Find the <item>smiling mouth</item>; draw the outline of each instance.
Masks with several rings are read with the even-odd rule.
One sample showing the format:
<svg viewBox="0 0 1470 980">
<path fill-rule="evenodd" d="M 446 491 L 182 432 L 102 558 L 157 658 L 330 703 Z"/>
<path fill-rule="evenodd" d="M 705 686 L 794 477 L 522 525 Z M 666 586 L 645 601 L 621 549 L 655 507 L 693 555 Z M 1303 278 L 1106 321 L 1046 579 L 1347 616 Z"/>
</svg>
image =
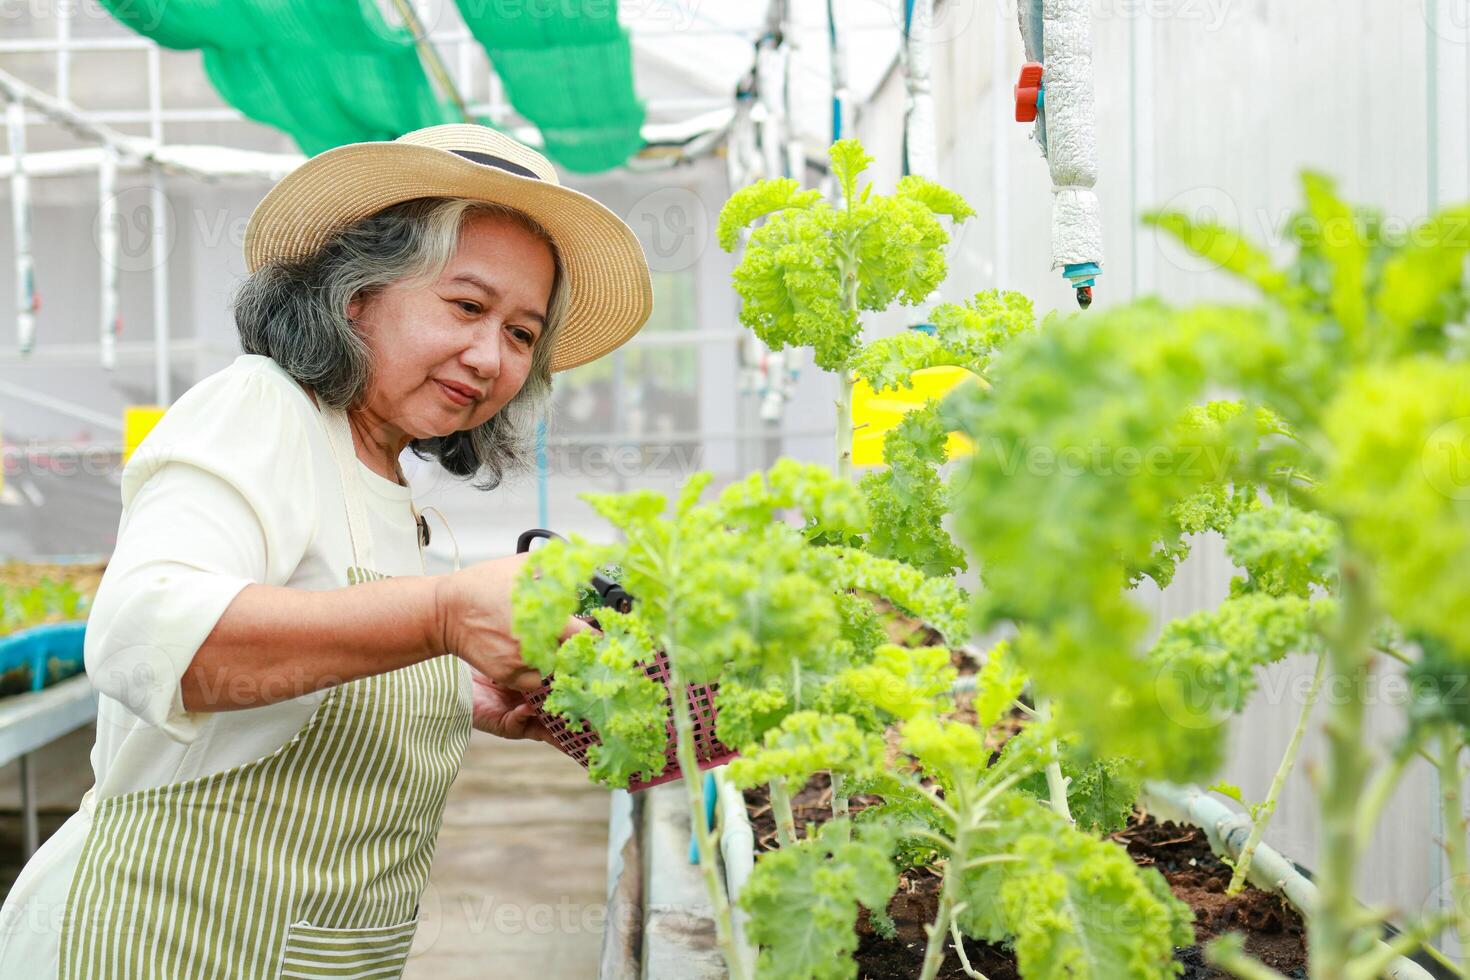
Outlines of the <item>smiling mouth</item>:
<svg viewBox="0 0 1470 980">
<path fill-rule="evenodd" d="M 457 405 L 468 405 L 478 400 L 478 394 L 470 394 L 465 390 L 445 383 L 435 379 L 435 383 L 447 397 Z"/>
</svg>

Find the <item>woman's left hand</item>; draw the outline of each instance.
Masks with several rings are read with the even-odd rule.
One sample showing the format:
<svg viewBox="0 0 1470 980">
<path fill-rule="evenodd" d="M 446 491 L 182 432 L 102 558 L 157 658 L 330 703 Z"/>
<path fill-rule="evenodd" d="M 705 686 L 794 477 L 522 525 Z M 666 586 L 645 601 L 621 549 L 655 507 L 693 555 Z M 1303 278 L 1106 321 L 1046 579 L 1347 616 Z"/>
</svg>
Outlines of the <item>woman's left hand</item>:
<svg viewBox="0 0 1470 980">
<path fill-rule="evenodd" d="M 473 686 L 472 701 L 472 724 L 475 729 L 508 739 L 529 739 L 555 744 L 549 732 L 535 717 L 535 709 L 522 692 L 498 685 L 474 668 L 470 668 Z"/>
</svg>

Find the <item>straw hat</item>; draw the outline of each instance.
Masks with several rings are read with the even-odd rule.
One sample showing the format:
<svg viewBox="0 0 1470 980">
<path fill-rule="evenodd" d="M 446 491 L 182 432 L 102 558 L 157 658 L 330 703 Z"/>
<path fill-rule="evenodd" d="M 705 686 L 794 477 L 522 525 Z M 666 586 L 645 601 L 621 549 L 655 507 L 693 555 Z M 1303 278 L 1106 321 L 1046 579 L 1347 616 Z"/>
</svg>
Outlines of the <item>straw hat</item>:
<svg viewBox="0 0 1470 980">
<path fill-rule="evenodd" d="M 568 313 L 555 342 L 551 370 L 560 371 L 589 362 L 619 347 L 637 332 L 652 311 L 652 292 L 646 259 L 633 231 L 618 216 L 591 197 L 559 184 L 556 172 L 545 157 L 504 134 L 484 126 L 456 122 L 419 129 L 393 140 L 345 144 L 315 155 L 279 181 L 252 212 L 243 241 L 247 267 L 251 274 L 268 261 L 304 259 L 324 244 L 333 232 L 396 203 L 425 196 L 457 197 L 504 204 L 528 214 L 549 231 L 562 258 L 569 295 Z"/>
</svg>

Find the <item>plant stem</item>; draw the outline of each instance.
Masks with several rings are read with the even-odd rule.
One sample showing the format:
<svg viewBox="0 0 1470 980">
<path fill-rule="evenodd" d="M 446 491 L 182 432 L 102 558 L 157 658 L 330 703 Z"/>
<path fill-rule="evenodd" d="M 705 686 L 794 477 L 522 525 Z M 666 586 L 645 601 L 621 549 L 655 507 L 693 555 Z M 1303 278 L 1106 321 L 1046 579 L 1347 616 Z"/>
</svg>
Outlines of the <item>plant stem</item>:
<svg viewBox="0 0 1470 980">
<path fill-rule="evenodd" d="M 852 372 L 845 364 L 839 373 L 839 396 L 836 406 L 836 474 L 845 481 L 851 481 L 853 471 L 852 456 L 854 433 L 852 418 L 852 396 L 854 385 Z M 844 790 L 842 774 L 831 772 L 831 804 L 834 821 L 848 817 L 849 802 Z M 857 312 L 857 280 L 856 261 L 843 267 L 843 303 L 845 308 Z M 848 832 L 844 830 L 842 835 L 845 840 Z"/>
<path fill-rule="evenodd" d="M 853 436 L 852 411 L 853 373 L 845 363 L 839 372 L 839 397 L 836 405 L 837 417 L 836 440 L 836 472 L 839 477 L 850 481 L 852 474 L 852 448 Z M 856 315 L 858 309 L 858 283 L 857 260 L 854 255 L 840 264 L 842 283 L 841 309 Z"/>
<path fill-rule="evenodd" d="M 1434 961 L 1448 970 L 1454 975 L 1462 978 L 1466 976 L 1465 970 L 1449 958 L 1446 954 L 1430 943 L 1424 942 L 1420 947 L 1423 952 Z"/>
<path fill-rule="evenodd" d="M 1278 798 L 1288 775 L 1294 767 L 1299 748 L 1321 685 L 1326 666 L 1326 657 L 1319 654 L 1312 682 L 1301 709 L 1298 720 L 1269 788 L 1267 796 L 1255 812 L 1250 834 L 1237 859 L 1231 881 L 1227 889 L 1226 895 L 1235 895 L 1244 889 L 1253 856 L 1274 813 Z"/>
<path fill-rule="evenodd" d="M 957 920 L 952 917 L 950 923 L 950 929 L 954 948 L 960 960 L 962 969 L 971 980 L 989 980 L 984 974 L 974 969 L 970 963 L 963 947 L 963 938 L 960 932 Z"/>
<path fill-rule="evenodd" d="M 705 818 L 702 773 L 698 766 L 688 702 L 686 683 L 677 667 L 671 643 L 665 643 L 665 651 L 669 656 L 669 688 L 671 692 L 677 743 L 677 757 L 688 798 L 692 832 L 697 845 L 698 863 L 705 882 L 715 923 L 717 941 L 723 953 L 731 980 L 752 980 L 752 974 L 734 940 L 731 913 L 714 836 Z"/>
<path fill-rule="evenodd" d="M 1350 963 L 1344 980 L 1373 980 L 1384 975 L 1396 958 L 1405 957 L 1425 944 L 1428 938 L 1453 922 L 1454 914 L 1443 913 L 1421 919 L 1405 931 L 1388 941 L 1380 941 Z"/>
<path fill-rule="evenodd" d="M 961 868 L 950 866 L 944 875 L 939 906 L 934 922 L 928 928 L 928 940 L 919 980 L 935 980 L 945 957 L 945 942 L 956 901 L 957 882 L 961 875 Z M 968 833 L 962 821 L 956 828 L 955 846 L 951 860 L 952 864 L 966 853 L 967 837 Z M 962 806 L 960 811 L 968 818 L 967 809 Z"/>
<path fill-rule="evenodd" d="M 844 776 L 837 772 L 830 772 L 832 798 L 830 803 L 834 820 L 845 820 L 849 813 L 849 801 L 846 794 Z M 848 837 L 847 824 L 843 823 L 841 836 L 845 841 Z"/>
<path fill-rule="evenodd" d="M 776 826 L 778 841 L 782 848 L 788 848 L 794 845 L 796 841 L 795 821 L 789 794 L 781 778 L 769 782 L 769 795 Z"/>
<path fill-rule="evenodd" d="M 1049 754 L 1052 759 L 1045 768 L 1051 807 L 1056 814 L 1070 823 L 1073 822 L 1067 797 L 1067 780 L 1063 777 L 1058 756 L 1059 750 L 1057 741 L 1054 737 L 1049 743 Z M 1049 702 L 1044 698 L 1038 698 L 1037 703 L 1037 719 L 1043 723 L 1049 721 L 1051 716 Z"/>
<path fill-rule="evenodd" d="M 958 812 L 952 807 L 934 790 L 921 784 L 917 784 L 916 789 L 929 800 L 933 806 L 954 823 L 958 824 L 960 820 Z"/>
<path fill-rule="evenodd" d="M 1342 593 L 1340 621 L 1327 650 L 1329 687 L 1324 778 L 1320 795 L 1321 825 L 1319 872 L 1319 910 L 1309 925 L 1310 975 L 1317 980 L 1342 980 L 1352 959 L 1371 948 L 1373 939 L 1357 922 L 1358 910 L 1354 889 L 1360 847 L 1357 811 L 1367 771 L 1363 740 L 1364 703 L 1362 698 L 1370 662 L 1373 613 L 1365 567 L 1352 555 L 1344 557 L 1341 573 Z"/>
<path fill-rule="evenodd" d="M 949 852 L 950 866 L 944 869 L 944 883 L 939 888 L 939 909 L 929 927 L 929 942 L 923 953 L 923 969 L 919 975 L 919 980 L 935 980 L 944 962 L 944 941 L 950 929 L 964 868 L 959 866 L 966 854 L 970 836 L 973 832 L 968 825 L 983 815 L 983 808 L 972 807 L 972 795 L 962 785 L 955 785 L 953 802 L 956 819 L 954 823 L 954 850 Z"/>
<path fill-rule="evenodd" d="M 850 481 L 852 474 L 852 445 L 853 441 L 852 404 L 853 381 L 851 372 L 844 367 L 839 375 L 839 395 L 836 405 L 837 432 L 836 437 L 836 472 L 839 477 Z"/>
<path fill-rule="evenodd" d="M 1450 886 L 1455 917 L 1454 922 L 1461 950 L 1470 949 L 1470 855 L 1467 851 L 1466 834 L 1466 820 L 1460 797 L 1462 774 L 1458 760 L 1464 741 L 1447 725 L 1441 735 L 1441 749 L 1439 763 L 1439 777 L 1446 849 L 1451 877 Z"/>
<path fill-rule="evenodd" d="M 1411 760 L 1425 754 L 1420 750 L 1406 746 L 1398 749 L 1387 764 L 1376 773 L 1364 792 L 1357 816 L 1358 826 L 1357 836 L 1361 846 L 1366 849 L 1370 844 L 1373 831 L 1383 810 Z M 1438 766 L 1438 760 L 1429 759 L 1432 764 Z"/>
</svg>

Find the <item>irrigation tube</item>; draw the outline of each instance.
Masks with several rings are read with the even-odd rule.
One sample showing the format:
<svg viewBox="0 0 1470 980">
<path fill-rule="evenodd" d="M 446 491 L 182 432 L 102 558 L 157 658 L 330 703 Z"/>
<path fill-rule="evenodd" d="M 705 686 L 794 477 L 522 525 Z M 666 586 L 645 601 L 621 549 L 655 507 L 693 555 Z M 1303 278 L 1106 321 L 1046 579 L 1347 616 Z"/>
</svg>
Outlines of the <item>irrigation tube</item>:
<svg viewBox="0 0 1470 980">
<path fill-rule="evenodd" d="M 715 776 L 718 792 L 718 806 L 720 830 L 719 845 L 724 865 L 726 888 L 731 907 L 733 939 L 743 961 L 754 964 L 755 956 L 746 936 L 747 914 L 738 906 L 738 898 L 754 866 L 755 841 L 743 795 L 720 771 Z"/>
<path fill-rule="evenodd" d="M 1197 786 L 1146 781 L 1140 799 L 1148 810 L 1166 819 L 1192 824 L 1203 830 L 1213 850 L 1236 860 L 1250 833 L 1251 821 L 1247 815 L 1235 812 Z M 1318 893 L 1315 884 L 1302 875 L 1289 859 L 1262 843 L 1256 849 L 1249 871 L 1249 880 L 1264 890 L 1281 894 L 1305 917 L 1310 919 L 1317 909 Z M 1410 959 L 1399 955 L 1390 962 L 1385 975 L 1401 980 L 1433 980 L 1431 974 Z"/>
</svg>

